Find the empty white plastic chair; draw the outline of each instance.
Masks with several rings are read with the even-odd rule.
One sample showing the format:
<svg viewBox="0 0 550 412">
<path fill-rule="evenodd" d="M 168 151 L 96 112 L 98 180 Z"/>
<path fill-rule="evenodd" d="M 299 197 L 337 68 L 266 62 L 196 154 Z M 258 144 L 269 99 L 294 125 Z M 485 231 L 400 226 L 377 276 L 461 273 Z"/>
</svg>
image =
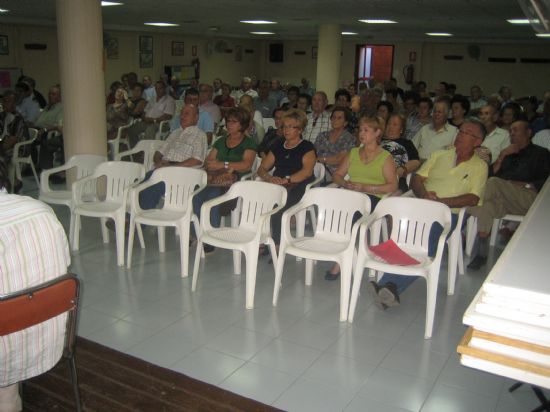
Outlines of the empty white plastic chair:
<svg viewBox="0 0 550 412">
<path fill-rule="evenodd" d="M 143 152 L 143 165 L 146 171 L 148 171 L 152 169 L 154 165 L 154 155 L 157 150 L 165 143 L 161 140 L 140 140 L 135 147 L 129 150 L 121 152 L 115 157 L 115 161 L 124 160 L 125 157 L 129 157 L 132 159 L 134 155 L 140 152 Z"/>
<path fill-rule="evenodd" d="M 425 330 L 425 340 L 432 337 L 433 325 L 441 260 L 447 235 L 450 231 L 451 223 L 451 210 L 442 203 L 416 198 L 390 197 L 380 200 L 375 210 L 360 227 L 359 242 L 359 249 L 354 271 L 352 293 L 348 321 L 353 322 L 363 274 L 365 268 L 381 272 L 397 274 L 405 276 L 419 276 L 426 279 L 427 291 L 427 296 Z M 367 243 L 368 229 L 378 231 L 377 226 L 385 216 L 391 216 L 392 222 L 390 237 L 404 252 L 421 263 L 409 266 L 393 265 L 386 263 L 376 256 L 368 247 L 373 245 L 372 241 Z M 434 223 L 438 223 L 444 228 L 438 240 L 437 249 L 434 257 L 428 257 L 428 247 L 430 231 Z"/>
<path fill-rule="evenodd" d="M 197 217 L 193 212 L 192 200 L 194 195 L 205 187 L 207 183 L 207 174 L 204 170 L 175 166 L 156 169 L 148 181 L 142 183 L 130 190 L 130 228 L 128 242 L 127 267 L 131 268 L 132 253 L 135 225 L 145 224 L 158 227 L 159 252 L 165 252 L 165 228 L 172 226 L 178 230 L 180 238 L 181 277 L 188 277 L 189 233 L 191 221 L 195 226 L 195 232 L 199 234 L 199 222 Z M 161 182 L 165 185 L 162 208 L 142 210 L 139 203 L 139 196 L 142 191 Z M 146 247 L 140 237 L 141 248 Z"/>
<path fill-rule="evenodd" d="M 126 125 L 121 126 L 118 128 L 117 135 L 114 139 L 108 140 L 109 149 L 109 156 L 110 160 L 118 160 L 117 157 L 119 153 L 120 149 L 120 144 L 124 144 L 129 149 L 129 142 L 127 137 L 122 137 L 126 129 L 128 129 L 133 123 L 132 121 Z"/>
<path fill-rule="evenodd" d="M 66 172 L 75 168 L 75 179 L 77 180 L 92 174 L 97 166 L 107 160 L 105 156 L 84 154 L 73 155 L 64 165 L 50 169 L 41 171 L 41 179 L 39 196 L 39 200 L 51 204 L 66 205 L 72 212 L 73 206 L 73 199 L 71 190 L 56 190 L 52 189 L 49 183 L 49 179 L 52 174 L 56 174 L 63 171 Z M 87 200 L 92 200 L 95 195 L 95 184 L 91 184 L 84 188 L 83 193 L 83 197 Z M 69 230 L 69 235 L 72 234 L 72 225 Z M 75 222 L 71 218 L 71 225 Z"/>
<path fill-rule="evenodd" d="M 259 244 L 268 244 L 274 264 L 277 259 L 274 241 L 271 237 L 270 220 L 272 215 L 282 209 L 286 203 L 287 192 L 284 187 L 270 183 L 254 181 L 240 181 L 233 184 L 227 193 L 217 198 L 205 202 L 201 208 L 200 231 L 195 258 L 192 287 L 192 291 L 195 291 L 199 273 L 200 256 L 204 243 L 217 247 L 234 250 L 233 256 L 234 260 L 238 257 L 240 252 L 245 253 L 246 263 L 246 309 L 253 309 Z M 236 198 L 241 198 L 241 207 L 238 227 L 225 227 L 215 228 L 210 225 L 210 210 L 215 206 Z"/>
<path fill-rule="evenodd" d="M 363 193 L 337 188 L 314 188 L 306 191 L 301 201 L 286 211 L 282 216 L 281 235 L 274 287 L 273 298 L 273 305 L 276 306 L 281 285 L 285 255 L 289 254 L 307 259 L 306 264 L 305 285 L 312 285 L 312 260 L 321 260 L 337 262 L 340 266 L 340 321 L 346 321 L 348 314 L 349 295 L 354 258 L 356 234 L 359 223 L 370 213 L 371 205 L 370 198 Z M 316 206 L 318 210 L 317 222 L 313 236 L 309 237 L 298 236 L 294 238 L 291 234 L 290 223 L 291 216 L 306 210 L 312 206 Z M 354 216 L 358 212 L 364 217 L 353 225 Z"/>
<path fill-rule="evenodd" d="M 524 217 L 525 216 L 508 214 L 500 219 L 494 219 L 491 231 L 489 244 L 493 247 L 496 243 L 499 232 L 502 226 L 503 221 L 511 221 L 521 223 Z M 475 242 L 477 235 L 477 218 L 470 215 L 467 221 L 466 242 L 466 255 L 471 256 Z"/>
<path fill-rule="evenodd" d="M 101 220 L 101 227 L 104 244 L 109 242 L 108 230 L 105 225 L 108 218 L 113 219 L 115 224 L 115 232 L 117 248 L 117 266 L 124 266 L 125 219 L 127 204 L 127 196 L 130 186 L 143 179 L 145 172 L 143 165 L 131 162 L 111 161 L 97 165 L 94 173 L 73 183 L 72 189 L 73 201 L 73 210 L 71 214 L 72 224 L 71 242 L 73 251 L 79 249 L 80 216 L 99 217 Z M 87 184 L 92 181 L 96 181 L 103 177 L 106 181 L 105 193 L 100 199 L 92 201 L 86 201 L 85 197 Z"/>
</svg>

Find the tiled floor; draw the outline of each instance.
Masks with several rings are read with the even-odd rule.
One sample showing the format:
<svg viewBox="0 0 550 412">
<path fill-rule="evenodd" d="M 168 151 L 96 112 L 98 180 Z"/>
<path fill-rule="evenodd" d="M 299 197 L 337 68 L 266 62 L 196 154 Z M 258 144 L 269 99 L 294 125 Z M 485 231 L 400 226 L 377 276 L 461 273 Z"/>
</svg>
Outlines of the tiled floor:
<svg viewBox="0 0 550 412">
<path fill-rule="evenodd" d="M 402 305 L 382 313 L 369 300 L 368 292 L 362 293 L 353 324 L 338 322 L 339 282 L 326 282 L 322 276 L 329 263 L 319 262 L 315 267 L 314 284 L 308 288 L 304 284 L 304 263 L 287 258 L 278 307 L 272 307 L 273 269 L 266 257 L 259 261 L 254 310 L 245 310 L 245 275 L 232 275 L 231 252 L 218 249 L 201 262 L 201 274 L 196 292 L 191 293 L 191 278 L 180 278 L 178 246 L 173 231 L 168 231 L 166 253 L 158 253 L 155 230 L 145 229 L 147 249 L 141 251 L 136 241 L 132 269 L 117 268 L 114 239 L 108 245 L 101 242 L 98 220 L 84 219 L 79 252 L 73 253 L 71 269 L 83 280 L 83 297 L 78 334 L 102 344 L 285 410 L 300 411 L 432 411 L 505 412 L 530 410 L 538 404 L 534 396 L 526 386 L 510 395 L 507 390 L 512 381 L 460 366 L 456 345 L 466 329 L 461 322 L 463 313 L 483 281 L 486 271 L 468 273 L 458 278 L 455 296 L 446 296 L 446 263 L 442 265 L 433 338 L 424 341 L 425 286 L 423 281 L 416 282 L 402 297 Z M 62 207 L 53 207 L 64 226 L 68 226 L 68 210 Z"/>
</svg>

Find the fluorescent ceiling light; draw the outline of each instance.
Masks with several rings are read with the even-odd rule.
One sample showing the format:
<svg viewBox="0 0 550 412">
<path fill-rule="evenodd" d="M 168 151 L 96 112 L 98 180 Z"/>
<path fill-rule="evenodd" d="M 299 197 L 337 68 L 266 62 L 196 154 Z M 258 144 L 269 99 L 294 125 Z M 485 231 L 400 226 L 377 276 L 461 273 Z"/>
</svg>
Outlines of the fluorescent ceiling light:
<svg viewBox="0 0 550 412">
<path fill-rule="evenodd" d="M 175 23 L 157 22 L 146 22 L 148 23 L 144 23 L 144 25 L 154 26 L 165 27 L 171 27 L 178 26 L 180 25 Z"/>
<path fill-rule="evenodd" d="M 518 25 L 528 25 L 532 23 L 536 24 L 540 23 L 538 19 L 531 19 L 533 20 L 525 19 L 508 19 L 507 22 Z"/>
<path fill-rule="evenodd" d="M 101 1 L 101 6 L 114 6 L 123 5 L 124 3 L 119 2 L 107 1 Z"/>
<path fill-rule="evenodd" d="M 253 32 L 249 32 L 252 34 L 259 35 L 271 35 L 275 34 L 274 32 L 262 31 L 257 31 Z"/>
<path fill-rule="evenodd" d="M 353 32 L 344 31 L 340 34 L 345 35 L 356 35 L 359 33 Z"/>
<path fill-rule="evenodd" d="M 371 24 L 393 24 L 397 23 L 396 21 L 385 19 L 360 19 L 359 22 L 361 22 Z"/>
<path fill-rule="evenodd" d="M 536 36 L 542 38 L 550 38 L 550 33 L 537 33 Z"/>
<path fill-rule="evenodd" d="M 276 22 L 265 20 L 242 20 L 241 23 L 252 24 L 276 24 Z"/>
<path fill-rule="evenodd" d="M 430 33 L 426 33 L 426 35 L 431 36 L 448 37 L 454 36 L 450 33 L 440 32 L 428 32 Z"/>
<path fill-rule="evenodd" d="M 0 7 L 0 13 L 6 13 L 10 11 L 6 9 L 1 9 Z"/>
</svg>

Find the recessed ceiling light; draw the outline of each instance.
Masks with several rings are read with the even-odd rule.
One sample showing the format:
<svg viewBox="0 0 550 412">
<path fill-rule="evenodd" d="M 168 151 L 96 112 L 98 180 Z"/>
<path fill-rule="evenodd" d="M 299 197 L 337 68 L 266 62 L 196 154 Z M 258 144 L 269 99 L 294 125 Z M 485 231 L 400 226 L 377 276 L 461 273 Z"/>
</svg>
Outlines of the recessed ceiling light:
<svg viewBox="0 0 550 412">
<path fill-rule="evenodd" d="M 106 1 L 101 1 L 101 6 L 117 6 L 122 5 L 124 4 L 120 2 Z"/>
<path fill-rule="evenodd" d="M 528 25 L 532 23 L 534 24 L 538 24 L 540 22 L 538 19 L 534 19 L 528 20 L 530 19 L 508 19 L 507 22 L 518 25 Z"/>
<path fill-rule="evenodd" d="M 276 22 L 265 20 L 242 20 L 241 23 L 254 24 L 276 24 Z"/>
<path fill-rule="evenodd" d="M 454 35 L 450 33 L 440 32 L 430 32 L 425 34 L 429 36 L 450 37 Z"/>
<path fill-rule="evenodd" d="M 165 27 L 171 27 L 178 26 L 180 25 L 175 23 L 157 22 L 146 22 L 148 23 L 144 23 L 144 25 L 154 26 Z"/>
<path fill-rule="evenodd" d="M 344 31 L 340 34 L 345 35 L 356 35 L 359 33 L 353 32 Z"/>
<path fill-rule="evenodd" d="M 550 33 L 537 33 L 536 36 L 542 38 L 550 38 Z"/>
<path fill-rule="evenodd" d="M 275 34 L 274 32 L 262 31 L 257 31 L 253 32 L 249 32 L 252 34 L 259 35 L 271 35 Z"/>
<path fill-rule="evenodd" d="M 0 9 L 0 13 L 6 13 L 10 11 L 6 9 Z"/>
<path fill-rule="evenodd" d="M 397 23 L 396 21 L 385 19 L 360 19 L 359 22 L 361 22 L 371 24 L 393 24 Z"/>
</svg>

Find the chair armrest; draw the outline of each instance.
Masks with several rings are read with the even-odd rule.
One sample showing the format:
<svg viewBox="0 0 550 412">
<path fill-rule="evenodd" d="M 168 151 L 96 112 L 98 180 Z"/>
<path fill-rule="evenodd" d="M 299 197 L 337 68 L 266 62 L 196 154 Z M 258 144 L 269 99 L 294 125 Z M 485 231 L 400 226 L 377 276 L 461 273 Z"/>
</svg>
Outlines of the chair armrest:
<svg viewBox="0 0 550 412">
<path fill-rule="evenodd" d="M 201 220 L 200 218 L 201 231 L 209 230 L 213 229 L 210 222 L 210 212 L 213 207 L 220 204 L 238 197 L 234 195 L 229 191 L 222 195 L 204 202 L 201 206 L 200 212 Z"/>
<path fill-rule="evenodd" d="M 128 188 L 128 193 L 127 195 L 130 201 L 131 208 L 132 212 L 134 210 L 138 212 L 143 211 L 139 205 L 139 194 L 144 190 L 160 182 L 153 179 L 149 179 L 148 181 L 130 185 Z"/>
<path fill-rule="evenodd" d="M 290 231 L 290 226 L 288 223 L 292 216 L 297 214 L 303 210 L 307 210 L 308 207 L 314 204 L 311 202 L 307 203 L 302 200 L 293 206 L 292 206 L 283 213 L 281 220 L 281 230 L 283 235 L 288 239 L 292 239 L 293 237 Z"/>
<path fill-rule="evenodd" d="M 142 149 L 134 148 L 129 150 L 121 152 L 116 156 L 115 155 L 115 160 L 119 161 L 122 160 L 123 157 L 129 156 L 140 152 L 144 152 L 144 150 Z"/>
<path fill-rule="evenodd" d="M 56 174 L 60 172 L 69 170 L 77 166 L 70 163 L 66 163 L 60 166 L 49 169 L 43 170 L 40 175 L 40 193 L 44 193 L 53 192 L 49 184 L 49 178 L 52 174 Z"/>
<path fill-rule="evenodd" d="M 86 176 L 73 182 L 71 187 L 72 197 L 73 203 L 75 206 L 81 203 L 82 194 L 83 190 L 85 184 L 90 181 L 95 180 L 99 177 L 94 174 L 91 175 L 87 176 Z"/>
<path fill-rule="evenodd" d="M 15 157 L 16 156 L 19 157 L 19 149 L 24 146 L 32 144 L 36 139 L 36 137 L 31 139 L 16 143 L 14 146 L 13 152 Z"/>
</svg>

